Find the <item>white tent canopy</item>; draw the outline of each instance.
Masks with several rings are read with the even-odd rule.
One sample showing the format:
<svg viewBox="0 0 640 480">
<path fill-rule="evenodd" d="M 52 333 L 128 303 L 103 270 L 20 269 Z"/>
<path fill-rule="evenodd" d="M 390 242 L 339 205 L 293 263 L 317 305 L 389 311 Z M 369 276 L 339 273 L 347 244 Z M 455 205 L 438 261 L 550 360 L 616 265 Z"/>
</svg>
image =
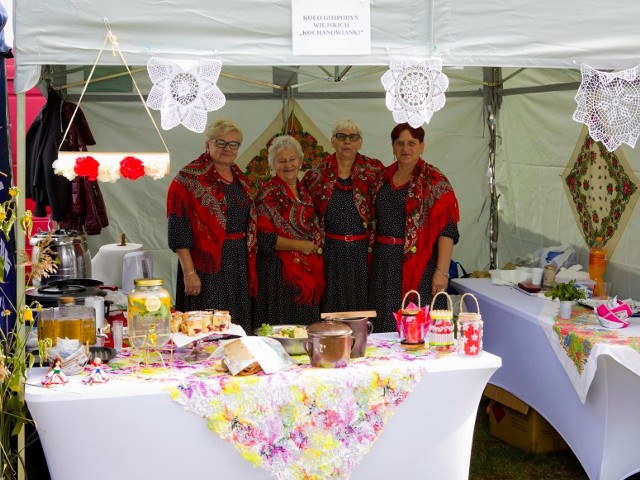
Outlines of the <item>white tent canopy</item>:
<svg viewBox="0 0 640 480">
<path fill-rule="evenodd" d="M 586 266 L 587 249 L 571 213 L 560 176 L 570 158 L 582 126 L 571 119 L 580 78 L 579 65 L 584 62 L 598 69 L 627 69 L 639 63 L 640 32 L 632 20 L 640 16 L 640 3 L 624 0 L 605 6 L 599 2 L 503 1 L 371 1 L 371 55 L 351 56 L 332 51 L 322 56 L 293 56 L 291 42 L 291 0 L 222 2 L 197 0 L 153 2 L 62 0 L 54 2 L 15 2 L 16 89 L 22 92 L 39 81 L 42 67 L 93 65 L 104 39 L 106 17 L 130 66 L 144 66 L 150 57 L 197 59 L 219 58 L 224 66 L 218 85 L 228 98 L 222 110 L 209 114 L 209 121 L 221 116 L 237 119 L 245 136 L 240 157 L 283 110 L 281 94 L 273 91 L 273 66 L 303 66 L 298 78 L 299 88 L 291 93 L 297 104 L 328 137 L 337 118 L 352 117 L 364 131 L 363 153 L 391 163 L 389 132 L 395 123 L 385 105 L 380 78 L 393 56 L 421 60 L 433 55 L 441 56 L 451 81 L 445 107 L 426 125 L 427 139 L 426 160 L 441 168 L 452 182 L 461 203 L 461 240 L 453 255 L 470 270 L 486 268 L 489 262 L 487 171 L 490 141 L 484 97 L 491 86 L 481 66 L 502 67 L 501 78 L 508 80 L 498 86 L 502 103 L 497 125 L 496 180 L 500 201 L 499 264 L 543 247 L 567 241 L 578 251 L 578 260 Z M 166 190 L 176 171 L 203 151 L 204 137 L 180 127 L 163 133 L 172 155 L 171 175 L 160 181 L 147 178 L 101 185 L 112 225 L 90 240 L 93 253 L 103 244 L 117 242 L 121 231 L 153 253 L 156 274 L 172 284 L 177 258 L 167 249 L 165 209 Z M 81 104 L 98 144 L 94 150 L 145 151 L 159 150 L 157 135 L 136 95 L 91 94 Z M 640 298 L 640 252 L 633 243 L 640 233 L 640 215 L 636 210 L 613 256 L 606 276 L 620 295 Z M 632 148 L 620 147 L 636 175 L 640 170 L 640 156 Z M 109 49 L 101 56 L 100 64 L 120 65 Z M 134 77 L 145 89 L 150 86 L 146 72 L 142 68 Z M 74 74 L 52 77 L 58 84 L 73 83 Z"/>
<path fill-rule="evenodd" d="M 41 65 L 91 65 L 95 61 L 105 34 L 105 18 L 117 36 L 125 57 L 131 65 L 145 65 L 150 56 L 198 59 L 217 55 L 225 65 L 387 65 L 391 56 L 406 56 L 420 59 L 434 55 L 441 56 L 444 66 L 545 67 L 574 68 L 583 62 L 599 69 L 626 69 L 638 64 L 637 47 L 640 43 L 640 31 L 634 21 L 640 8 L 635 0 L 621 0 L 605 4 L 596 1 L 516 0 L 425 0 L 421 1 L 371 0 L 371 55 L 344 55 L 345 51 L 331 52 L 321 56 L 296 56 L 292 55 L 291 0 L 239 0 L 235 1 L 171 0 L 160 2 L 149 0 L 111 0 L 107 2 L 92 0 L 62 0 L 54 2 L 15 2 L 16 91 L 24 91 L 34 85 Z M 100 61 L 104 64 L 119 64 L 118 58 L 106 54 Z"/>
</svg>

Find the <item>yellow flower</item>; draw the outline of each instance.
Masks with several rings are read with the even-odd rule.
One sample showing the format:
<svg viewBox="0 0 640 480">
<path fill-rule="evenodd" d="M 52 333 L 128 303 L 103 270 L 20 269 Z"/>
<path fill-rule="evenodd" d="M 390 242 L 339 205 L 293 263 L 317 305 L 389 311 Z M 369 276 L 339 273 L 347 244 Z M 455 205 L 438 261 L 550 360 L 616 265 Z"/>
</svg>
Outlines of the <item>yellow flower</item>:
<svg viewBox="0 0 640 480">
<path fill-rule="evenodd" d="M 23 310 L 23 318 L 25 321 L 33 321 L 33 313 L 31 309 L 27 307 L 26 306 Z"/>
<path fill-rule="evenodd" d="M 10 187 L 8 192 L 10 197 L 15 197 L 18 195 L 19 191 L 17 187 Z"/>
</svg>

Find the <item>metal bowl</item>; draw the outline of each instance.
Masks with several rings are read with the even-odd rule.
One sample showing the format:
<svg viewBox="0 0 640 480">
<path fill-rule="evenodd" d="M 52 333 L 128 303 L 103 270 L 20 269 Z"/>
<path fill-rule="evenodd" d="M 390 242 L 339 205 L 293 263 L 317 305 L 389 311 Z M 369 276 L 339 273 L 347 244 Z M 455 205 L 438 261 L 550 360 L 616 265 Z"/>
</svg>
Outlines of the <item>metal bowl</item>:
<svg viewBox="0 0 640 480">
<path fill-rule="evenodd" d="M 291 338 L 268 335 L 269 337 L 274 339 L 280 342 L 286 352 L 290 355 L 302 355 L 307 354 L 304 348 L 304 343 L 308 338 Z M 301 325 L 277 325 L 273 327 L 273 332 L 277 334 L 284 329 L 291 329 Z M 258 335 L 259 328 L 253 332 Z"/>
</svg>

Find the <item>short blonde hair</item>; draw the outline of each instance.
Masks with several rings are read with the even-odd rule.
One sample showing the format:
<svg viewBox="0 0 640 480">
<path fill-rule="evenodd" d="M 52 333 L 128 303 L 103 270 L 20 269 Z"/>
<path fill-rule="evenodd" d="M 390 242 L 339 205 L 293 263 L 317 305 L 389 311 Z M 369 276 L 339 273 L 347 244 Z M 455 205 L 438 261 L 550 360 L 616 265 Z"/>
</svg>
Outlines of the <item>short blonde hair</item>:
<svg viewBox="0 0 640 480">
<path fill-rule="evenodd" d="M 271 144 L 268 151 L 268 161 L 272 171 L 275 171 L 275 158 L 277 154 L 286 149 L 290 148 L 294 149 L 301 163 L 304 157 L 301 145 L 294 137 L 287 135 L 283 135 L 275 138 Z"/>
<path fill-rule="evenodd" d="M 205 135 L 207 142 L 216 139 L 225 134 L 233 131 L 238 133 L 240 144 L 243 139 L 243 135 L 241 130 L 239 126 L 232 120 L 223 118 L 217 120 L 208 126 Z"/>
<path fill-rule="evenodd" d="M 362 132 L 358 124 L 354 121 L 350 119 L 345 118 L 339 120 L 335 125 L 332 132 L 332 138 L 337 133 L 343 130 L 353 130 L 362 137 Z"/>
</svg>

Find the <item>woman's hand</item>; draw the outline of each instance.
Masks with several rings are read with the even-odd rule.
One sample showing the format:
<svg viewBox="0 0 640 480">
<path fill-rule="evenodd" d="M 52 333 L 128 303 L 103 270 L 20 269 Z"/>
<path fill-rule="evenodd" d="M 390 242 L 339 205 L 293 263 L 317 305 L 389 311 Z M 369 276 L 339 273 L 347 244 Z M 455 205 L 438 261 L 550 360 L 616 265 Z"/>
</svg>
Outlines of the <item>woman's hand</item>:
<svg viewBox="0 0 640 480">
<path fill-rule="evenodd" d="M 439 292 L 447 290 L 448 284 L 448 278 L 440 271 L 437 268 L 433 275 L 432 282 L 432 296 Z"/>
<path fill-rule="evenodd" d="M 196 296 L 200 294 L 201 290 L 201 281 L 197 273 L 198 272 L 193 271 L 195 272 L 184 276 L 185 290 L 186 295 Z"/>
<path fill-rule="evenodd" d="M 314 253 L 318 253 L 318 248 L 313 242 L 306 240 L 300 240 L 298 246 L 298 251 L 306 255 L 309 255 Z"/>
</svg>

